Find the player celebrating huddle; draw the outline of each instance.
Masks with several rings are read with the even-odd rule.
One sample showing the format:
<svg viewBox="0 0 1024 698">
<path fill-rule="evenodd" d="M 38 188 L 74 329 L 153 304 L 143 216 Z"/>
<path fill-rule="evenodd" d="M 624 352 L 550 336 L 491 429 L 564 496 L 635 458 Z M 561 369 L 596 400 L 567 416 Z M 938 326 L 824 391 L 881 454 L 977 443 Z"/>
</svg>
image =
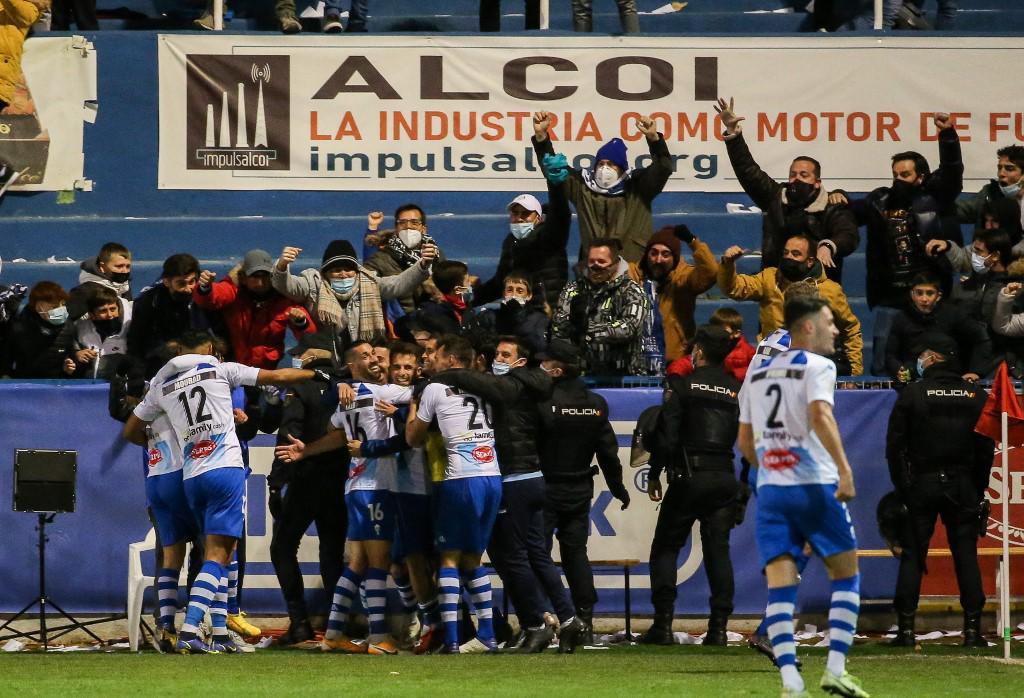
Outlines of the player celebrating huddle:
<svg viewBox="0 0 1024 698">
<path fill-rule="evenodd" d="M 425 442 L 429 425 L 436 419 L 445 443 L 447 458 L 444 479 L 435 489 L 435 544 L 440 556 L 439 580 L 441 612 L 445 633 L 444 653 L 459 653 L 457 608 L 461 593 L 460 580 L 467 590 L 478 622 L 477 639 L 491 651 L 496 651 L 490 579 L 480 561 L 489 541 L 501 499 L 502 481 L 496 454 L 489 406 L 479 397 L 439 383 L 431 383 L 424 390 L 418 402 L 411 408 L 406 429 L 406 439 L 411 446 L 419 446 Z M 453 368 L 470 368 L 475 354 L 467 339 L 447 335 L 439 345 L 434 360 L 434 369 L 438 372 Z"/>
<path fill-rule="evenodd" d="M 182 480 L 188 505 L 204 536 L 206 559 L 192 587 L 188 608 L 176 645 L 177 651 L 187 654 L 238 650 L 227 636 L 227 606 L 228 566 L 243 529 L 243 497 L 245 473 L 241 450 L 235 431 L 231 392 L 240 385 L 285 385 L 316 377 L 316 371 L 297 369 L 266 370 L 229 362 L 219 362 L 213 355 L 213 337 L 206 332 L 193 330 L 185 333 L 179 340 L 179 355 L 168 362 L 154 377 L 144 400 L 127 420 L 122 435 L 128 442 L 147 445 L 147 430 L 165 414 L 183 457 Z M 214 638 L 208 646 L 198 636 L 198 625 L 209 609 Z"/>
<path fill-rule="evenodd" d="M 398 652 L 398 644 L 388 633 L 385 613 L 387 572 L 390 564 L 390 549 L 395 530 L 394 491 L 397 465 L 395 455 L 371 456 L 355 455 L 351 460 L 345 495 L 348 523 L 346 548 L 348 561 L 335 589 L 326 632 L 320 648 L 326 651 L 341 650 L 349 653 L 394 654 Z M 275 456 L 286 462 L 294 462 L 304 457 L 346 447 L 349 441 L 385 440 L 395 435 L 391 419 L 377 408 L 377 403 L 406 404 L 411 400 L 412 388 L 381 384 L 386 377 L 369 342 L 358 342 L 345 352 L 345 360 L 353 376 L 355 399 L 348 404 L 342 404 L 332 417 L 330 430 L 325 436 L 308 445 L 289 435 L 291 443 L 275 448 Z M 355 642 L 344 635 L 343 628 L 351 605 L 362 582 L 365 582 L 369 631 L 368 643 Z"/>
<path fill-rule="evenodd" d="M 853 477 L 832 411 L 837 368 L 826 356 L 832 354 L 838 332 L 826 301 L 814 298 L 796 298 L 785 303 L 784 317 L 791 336 L 790 349 L 751 369 L 741 390 L 739 444 L 743 456 L 760 467 L 757 479 L 757 540 L 768 583 L 766 622 L 777 665 L 782 673 L 783 696 L 808 696 L 796 663 L 793 617 L 798 585 L 796 560 L 806 540 L 825 563 L 832 582 L 828 661 L 819 687 L 832 694 L 861 698 L 869 696 L 845 669 L 846 658 L 855 632 L 860 602 L 856 541 L 846 502 L 855 496 Z"/>
</svg>

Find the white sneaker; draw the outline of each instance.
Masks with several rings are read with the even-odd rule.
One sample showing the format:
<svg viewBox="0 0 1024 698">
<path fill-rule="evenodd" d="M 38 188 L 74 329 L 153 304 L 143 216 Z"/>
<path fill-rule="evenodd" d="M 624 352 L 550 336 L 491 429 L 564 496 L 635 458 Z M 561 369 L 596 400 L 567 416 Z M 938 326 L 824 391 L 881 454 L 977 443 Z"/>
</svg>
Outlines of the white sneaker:
<svg viewBox="0 0 1024 698">
<path fill-rule="evenodd" d="M 475 654 L 491 652 L 492 650 L 478 639 L 476 637 L 461 645 L 459 649 L 460 654 Z"/>
<path fill-rule="evenodd" d="M 256 652 L 256 647 L 255 647 L 244 640 L 241 635 L 233 630 L 228 629 L 228 635 L 237 647 L 240 652 L 245 653 L 251 653 Z"/>
</svg>

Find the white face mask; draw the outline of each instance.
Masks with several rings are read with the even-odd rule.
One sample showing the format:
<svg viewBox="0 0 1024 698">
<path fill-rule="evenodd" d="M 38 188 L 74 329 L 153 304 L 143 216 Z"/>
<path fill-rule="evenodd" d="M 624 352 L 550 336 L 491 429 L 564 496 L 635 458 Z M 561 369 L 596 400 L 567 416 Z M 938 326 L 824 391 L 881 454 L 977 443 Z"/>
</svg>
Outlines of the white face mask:
<svg viewBox="0 0 1024 698">
<path fill-rule="evenodd" d="M 595 170 L 594 180 L 600 187 L 607 189 L 611 187 L 619 180 L 620 176 L 614 168 L 606 165 L 602 165 Z"/>
<path fill-rule="evenodd" d="M 420 231 L 408 229 L 403 229 L 397 233 L 399 238 L 404 245 L 410 249 L 416 249 L 421 244 L 422 238 L 422 234 Z"/>
<path fill-rule="evenodd" d="M 1024 185 L 1024 178 L 1016 183 L 1011 185 L 1000 185 L 1000 189 L 1003 195 L 1008 198 L 1016 196 Z"/>
<path fill-rule="evenodd" d="M 975 252 L 972 251 L 971 256 L 971 265 L 973 270 L 977 273 L 983 273 L 987 271 L 988 267 L 987 263 L 988 257 L 984 257 Z"/>
<path fill-rule="evenodd" d="M 530 222 L 518 222 L 516 223 L 510 223 L 510 233 L 518 240 L 522 240 L 530 234 L 534 228 L 534 223 Z"/>
</svg>

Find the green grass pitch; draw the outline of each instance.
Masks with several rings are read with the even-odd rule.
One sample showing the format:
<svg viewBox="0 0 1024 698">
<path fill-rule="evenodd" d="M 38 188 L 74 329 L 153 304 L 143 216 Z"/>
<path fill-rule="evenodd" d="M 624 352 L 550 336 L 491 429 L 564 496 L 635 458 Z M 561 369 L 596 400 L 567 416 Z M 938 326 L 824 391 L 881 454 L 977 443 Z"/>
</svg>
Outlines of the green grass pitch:
<svg viewBox="0 0 1024 698">
<path fill-rule="evenodd" d="M 540 655 L 397 657 L 345 656 L 300 650 L 268 650 L 241 656 L 163 656 L 150 652 L 133 655 L 125 653 L 12 654 L 0 656 L 0 695 L 7 696 L 210 696 L 321 696 L 362 698 L 366 696 L 492 696 L 593 698 L 599 696 L 646 698 L 653 696 L 779 696 L 779 676 L 768 661 L 744 647 L 708 648 L 689 646 L 668 648 L 637 647 L 582 651 L 572 656 L 560 656 L 551 652 Z M 855 646 L 849 667 L 873 696 L 927 697 L 976 696 L 1021 696 L 1024 692 L 1024 662 L 1007 665 L 995 659 L 1001 655 L 1001 647 L 970 653 L 953 646 L 926 646 L 921 652 L 894 650 L 874 644 Z M 825 649 L 801 649 L 804 676 L 812 695 L 824 695 L 816 688 L 825 662 Z"/>
</svg>

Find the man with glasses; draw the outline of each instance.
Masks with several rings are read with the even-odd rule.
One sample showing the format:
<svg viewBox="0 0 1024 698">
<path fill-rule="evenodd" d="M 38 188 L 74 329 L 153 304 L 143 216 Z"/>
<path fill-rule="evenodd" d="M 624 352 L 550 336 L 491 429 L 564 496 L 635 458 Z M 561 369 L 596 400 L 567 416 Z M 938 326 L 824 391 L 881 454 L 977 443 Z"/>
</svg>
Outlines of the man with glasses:
<svg viewBox="0 0 1024 698">
<path fill-rule="evenodd" d="M 375 271 L 382 277 L 398 275 L 421 260 L 423 247 L 434 242 L 427 230 L 427 215 L 417 204 L 410 203 L 400 206 L 396 211 L 394 217 L 395 224 L 394 229 L 377 232 L 372 220 L 366 238 L 367 246 L 375 246 L 378 250 L 367 258 L 364 266 Z M 413 311 L 424 297 L 438 295 L 429 280 L 416 291 L 397 299 L 406 313 Z M 437 260 L 442 262 L 445 258 L 438 247 Z"/>
</svg>

